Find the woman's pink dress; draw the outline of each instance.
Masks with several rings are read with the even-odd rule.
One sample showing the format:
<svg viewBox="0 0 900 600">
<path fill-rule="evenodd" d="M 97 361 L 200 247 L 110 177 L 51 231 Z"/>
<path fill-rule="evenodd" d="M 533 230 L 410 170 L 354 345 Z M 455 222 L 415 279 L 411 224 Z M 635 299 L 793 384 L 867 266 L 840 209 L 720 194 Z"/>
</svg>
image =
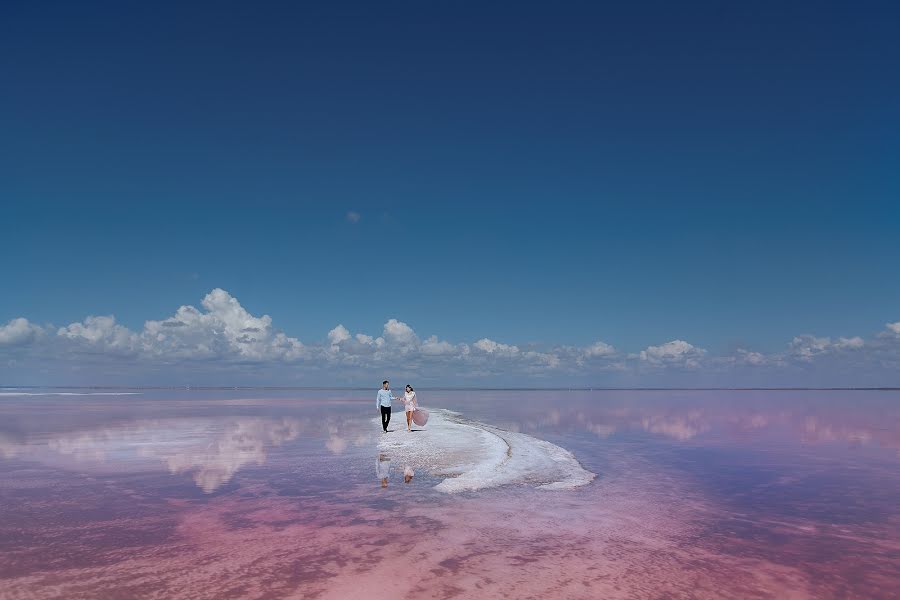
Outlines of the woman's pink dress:
<svg viewBox="0 0 900 600">
<path fill-rule="evenodd" d="M 416 408 L 412 415 L 412 419 L 415 424 L 419 426 L 424 426 L 427 422 L 429 415 L 428 411 L 424 409 L 420 408 Z"/>
</svg>

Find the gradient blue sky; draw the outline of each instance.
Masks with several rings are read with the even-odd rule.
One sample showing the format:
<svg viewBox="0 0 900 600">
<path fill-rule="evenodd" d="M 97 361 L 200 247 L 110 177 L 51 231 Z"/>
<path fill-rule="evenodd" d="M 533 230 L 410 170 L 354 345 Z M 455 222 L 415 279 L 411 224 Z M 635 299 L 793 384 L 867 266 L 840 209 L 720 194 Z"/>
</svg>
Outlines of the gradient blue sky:
<svg viewBox="0 0 900 600">
<path fill-rule="evenodd" d="M 627 354 L 678 338 L 720 356 L 742 349 L 778 354 L 798 335 L 873 337 L 900 317 L 900 101 L 900 7 L 894 2 L 830 3 L 539 3 L 236 3 L 8 2 L 0 10 L 0 195 L 2 206 L 0 325 L 20 316 L 51 331 L 91 315 L 111 315 L 132 331 L 222 287 L 254 315 L 271 314 L 275 327 L 307 344 L 321 343 L 335 324 L 377 336 L 390 317 L 455 343 L 487 338 L 520 347 L 587 346 L 600 339 Z M 6 367 L 5 376 L 22 379 L 21 361 Z"/>
</svg>

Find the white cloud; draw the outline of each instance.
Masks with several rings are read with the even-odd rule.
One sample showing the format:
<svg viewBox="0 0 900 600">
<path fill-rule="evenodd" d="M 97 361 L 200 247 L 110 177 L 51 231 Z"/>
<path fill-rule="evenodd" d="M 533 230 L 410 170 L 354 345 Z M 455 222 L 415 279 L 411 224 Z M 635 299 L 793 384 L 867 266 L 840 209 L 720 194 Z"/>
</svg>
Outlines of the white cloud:
<svg viewBox="0 0 900 600">
<path fill-rule="evenodd" d="M 384 339 L 390 344 L 403 348 L 410 348 L 418 345 L 418 338 L 413 329 L 405 323 L 392 318 L 385 323 L 383 331 Z"/>
<path fill-rule="evenodd" d="M 859 336 L 855 336 L 851 338 L 840 337 L 835 343 L 835 347 L 841 349 L 845 348 L 852 349 L 857 349 L 863 347 L 865 344 L 864 340 Z"/>
<path fill-rule="evenodd" d="M 303 344 L 295 338 L 289 337 L 273 328 L 271 316 L 255 317 L 243 308 L 238 300 L 222 289 L 217 288 L 208 293 L 201 303 L 207 312 L 202 312 L 192 306 L 181 306 L 173 317 L 160 321 L 146 321 L 142 335 L 145 351 L 157 355 L 197 358 L 215 357 L 230 358 L 254 361 L 292 361 L 303 357 L 305 353 Z"/>
<path fill-rule="evenodd" d="M 361 333 L 352 334 L 347 328 L 340 324 L 329 331 L 327 345 L 324 349 L 324 358 L 330 363 L 360 366 L 375 365 L 383 361 L 384 357 L 382 350 L 386 348 L 386 342 L 384 337 L 375 337 Z M 395 348 L 393 354 L 401 355 L 402 351 Z"/>
<path fill-rule="evenodd" d="M 809 335 L 802 335 L 794 338 L 790 344 L 790 348 L 794 356 L 801 360 L 808 361 L 818 355 L 825 353 L 828 349 L 830 345 L 830 340 L 826 338 L 817 337 Z"/>
<path fill-rule="evenodd" d="M 350 332 L 343 325 L 339 324 L 330 331 L 329 330 L 328 337 L 329 343 L 333 346 L 337 346 L 343 342 L 351 339 Z"/>
<path fill-rule="evenodd" d="M 340 324 L 329 332 L 328 339 L 330 346 L 328 354 L 331 360 L 340 360 L 357 365 L 368 364 L 376 365 L 389 363 L 402 355 L 406 361 L 415 360 L 419 358 L 451 359 L 467 355 L 469 351 L 467 344 L 455 344 L 439 339 L 433 335 L 423 341 L 408 324 L 393 318 L 384 323 L 382 336 L 376 337 L 362 333 L 353 334 Z"/>
<path fill-rule="evenodd" d="M 342 325 L 338 325 L 328 333 L 328 346 L 325 353 L 326 360 L 333 362 L 342 362 L 357 365 L 363 365 L 373 361 L 378 351 L 385 343 L 382 337 L 377 338 L 359 333 L 352 335 L 350 331 Z"/>
<path fill-rule="evenodd" d="M 868 341 L 859 336 L 834 338 L 805 335 L 794 337 L 785 352 L 769 354 L 740 349 L 729 355 L 709 357 L 707 351 L 678 338 L 629 355 L 600 340 L 586 346 L 561 346 L 517 345 L 483 337 L 473 342 L 444 340 L 435 335 L 420 337 L 412 326 L 396 318 L 387 319 L 378 336 L 351 331 L 341 323 L 332 328 L 321 341 L 308 346 L 276 329 L 269 315 L 254 316 L 224 289 L 214 289 L 203 298 L 200 309 L 190 305 L 182 306 L 166 319 L 146 321 L 142 329 L 134 332 L 111 316 L 92 316 L 60 328 L 40 328 L 22 317 L 0 326 L 0 367 L 19 371 L 29 360 L 45 369 L 48 360 L 68 361 L 72 371 L 97 365 L 106 356 L 163 369 L 187 360 L 225 366 L 241 363 L 263 366 L 291 365 L 302 359 L 310 371 L 290 370 L 291 374 L 316 373 L 350 373 L 354 378 L 374 369 L 425 377 L 437 381 L 451 377 L 457 380 L 517 380 L 520 375 L 542 377 L 555 376 L 558 382 L 611 383 L 619 377 L 631 383 L 637 373 L 645 380 L 665 381 L 669 374 L 677 378 L 701 368 L 723 379 L 735 373 L 757 378 L 780 370 L 790 382 L 791 373 L 823 373 L 875 365 L 870 371 L 900 369 L 900 322 L 886 324 L 886 329 Z M 806 366 L 816 361 L 820 369 L 812 371 Z"/>
<path fill-rule="evenodd" d="M 247 361 L 293 361 L 305 356 L 305 348 L 300 341 L 273 329 L 271 319 L 267 314 L 257 318 L 245 310 L 237 300 L 225 291 L 217 288 L 211 291 L 201 302 L 206 313 L 188 305 L 180 307 L 173 316 L 159 321 L 148 320 L 139 334 L 121 325 L 111 316 L 91 316 L 79 323 L 73 323 L 57 330 L 57 336 L 76 344 L 75 348 L 117 354 L 135 354 L 148 358 L 173 359 L 227 359 Z"/>
<path fill-rule="evenodd" d="M 474 347 L 479 350 L 488 354 L 503 356 L 513 356 L 519 354 L 520 351 L 518 347 L 514 345 L 503 344 L 487 338 L 482 338 L 473 344 Z"/>
<path fill-rule="evenodd" d="M 555 354 L 560 358 L 561 363 L 570 362 L 580 369 L 589 369 L 593 371 L 610 371 L 614 362 L 622 358 L 619 352 L 610 344 L 599 340 L 588 346 L 584 347 L 563 346 L 555 349 Z"/>
<path fill-rule="evenodd" d="M 466 347 L 465 361 L 471 366 L 481 368 L 494 373 L 516 372 L 520 371 L 529 374 L 545 374 L 560 367 L 563 362 L 563 350 L 540 351 L 536 350 L 524 350 L 515 345 L 507 344 L 486 338 L 482 338 L 471 345 L 475 352 L 470 352 Z"/>
<path fill-rule="evenodd" d="M 355 211 L 348 211 L 346 214 L 346 220 L 351 223 L 358 223 L 361 219 L 361 214 Z"/>
<path fill-rule="evenodd" d="M 0 326 L 0 346 L 7 345 L 11 346 L 27 344 L 35 340 L 35 338 L 44 332 L 41 328 L 31 323 L 26 319 L 21 317 L 10 320 L 6 325 Z"/>
<path fill-rule="evenodd" d="M 113 316 L 88 316 L 83 322 L 71 324 L 58 330 L 57 335 L 88 347 L 119 353 L 134 353 L 139 347 L 139 336 L 132 332 L 128 328 L 118 324 Z"/>
<path fill-rule="evenodd" d="M 353 366 L 368 367 L 417 369 L 424 372 L 453 368 L 469 374 L 518 372 L 535 373 L 556 369 L 563 365 L 563 357 L 556 351 L 523 350 L 516 346 L 484 338 L 472 343 L 455 343 L 440 339 L 434 335 L 422 340 L 411 326 L 396 319 L 390 319 L 384 324 L 382 336 L 377 338 L 361 333 L 353 334 L 340 325 L 331 330 L 328 335 L 328 348 L 325 354 L 327 360 Z"/>
<path fill-rule="evenodd" d="M 681 366 L 692 369 L 700 367 L 700 361 L 707 352 L 685 341 L 676 339 L 657 346 L 649 346 L 637 355 L 640 360 L 656 366 Z"/>
<path fill-rule="evenodd" d="M 561 363 L 560 357 L 553 353 L 547 352 L 527 351 L 522 356 L 527 360 L 531 362 L 531 369 L 540 368 L 544 368 L 555 369 L 559 367 Z"/>
<path fill-rule="evenodd" d="M 383 338 L 374 338 L 371 336 L 359 333 L 355 335 L 356 341 L 363 345 L 374 346 L 378 346 L 384 343 Z"/>
<path fill-rule="evenodd" d="M 742 364 L 756 366 L 762 366 L 770 363 L 770 359 L 763 354 L 758 352 L 745 350 L 746 349 L 738 349 L 735 359 L 738 364 Z"/>
<path fill-rule="evenodd" d="M 430 356 L 448 356 L 464 354 L 468 354 L 468 347 L 464 344 L 452 344 L 449 342 L 439 340 L 436 335 L 432 335 L 421 344 L 420 351 L 424 354 Z"/>
<path fill-rule="evenodd" d="M 789 352 L 792 357 L 803 362 L 809 362 L 817 357 L 845 350 L 854 350 L 862 348 L 865 344 L 864 340 L 859 337 L 854 337 L 850 338 L 840 337 L 833 341 L 828 337 L 818 337 L 810 335 L 801 335 L 793 338 L 789 348 Z"/>
<path fill-rule="evenodd" d="M 583 355 L 586 357 L 604 357 L 614 355 L 616 352 L 613 346 L 601 341 L 598 341 L 583 350 Z"/>
</svg>

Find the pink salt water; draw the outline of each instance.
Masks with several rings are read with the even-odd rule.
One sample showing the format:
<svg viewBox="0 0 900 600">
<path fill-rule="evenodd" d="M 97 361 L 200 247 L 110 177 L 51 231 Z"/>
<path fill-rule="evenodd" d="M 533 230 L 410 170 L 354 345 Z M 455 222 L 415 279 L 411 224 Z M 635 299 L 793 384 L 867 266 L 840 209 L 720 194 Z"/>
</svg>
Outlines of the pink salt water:
<svg viewBox="0 0 900 600">
<path fill-rule="evenodd" d="M 58 395 L 56 390 L 5 391 L 0 398 L 0 598 L 663 598 L 893 598 L 900 585 L 900 395 L 894 392 L 570 392 L 566 391 L 436 392 L 420 391 L 422 404 L 433 411 L 429 424 L 407 434 L 402 413 L 395 414 L 390 433 L 381 435 L 371 403 L 374 392 L 268 391 L 143 392 L 137 395 Z M 452 447 L 440 433 L 441 420 L 451 414 L 483 446 Z M 390 474 L 386 488 L 375 469 L 381 452 Z M 416 474 L 407 485 L 403 476 L 407 467 Z"/>
</svg>

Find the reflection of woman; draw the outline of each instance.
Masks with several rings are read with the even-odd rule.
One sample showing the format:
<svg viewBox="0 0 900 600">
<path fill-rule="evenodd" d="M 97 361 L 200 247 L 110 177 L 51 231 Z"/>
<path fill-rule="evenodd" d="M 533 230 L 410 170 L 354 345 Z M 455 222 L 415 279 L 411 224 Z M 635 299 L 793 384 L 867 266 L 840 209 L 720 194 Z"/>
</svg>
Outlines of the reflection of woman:
<svg viewBox="0 0 900 600">
<path fill-rule="evenodd" d="M 407 423 L 407 430 L 411 431 L 412 416 L 417 407 L 417 398 L 412 386 L 406 384 L 405 392 L 403 398 Z"/>
<path fill-rule="evenodd" d="M 381 480 L 381 487 L 387 487 L 390 474 L 390 458 L 383 453 L 379 453 L 376 462 L 376 476 Z"/>
</svg>

